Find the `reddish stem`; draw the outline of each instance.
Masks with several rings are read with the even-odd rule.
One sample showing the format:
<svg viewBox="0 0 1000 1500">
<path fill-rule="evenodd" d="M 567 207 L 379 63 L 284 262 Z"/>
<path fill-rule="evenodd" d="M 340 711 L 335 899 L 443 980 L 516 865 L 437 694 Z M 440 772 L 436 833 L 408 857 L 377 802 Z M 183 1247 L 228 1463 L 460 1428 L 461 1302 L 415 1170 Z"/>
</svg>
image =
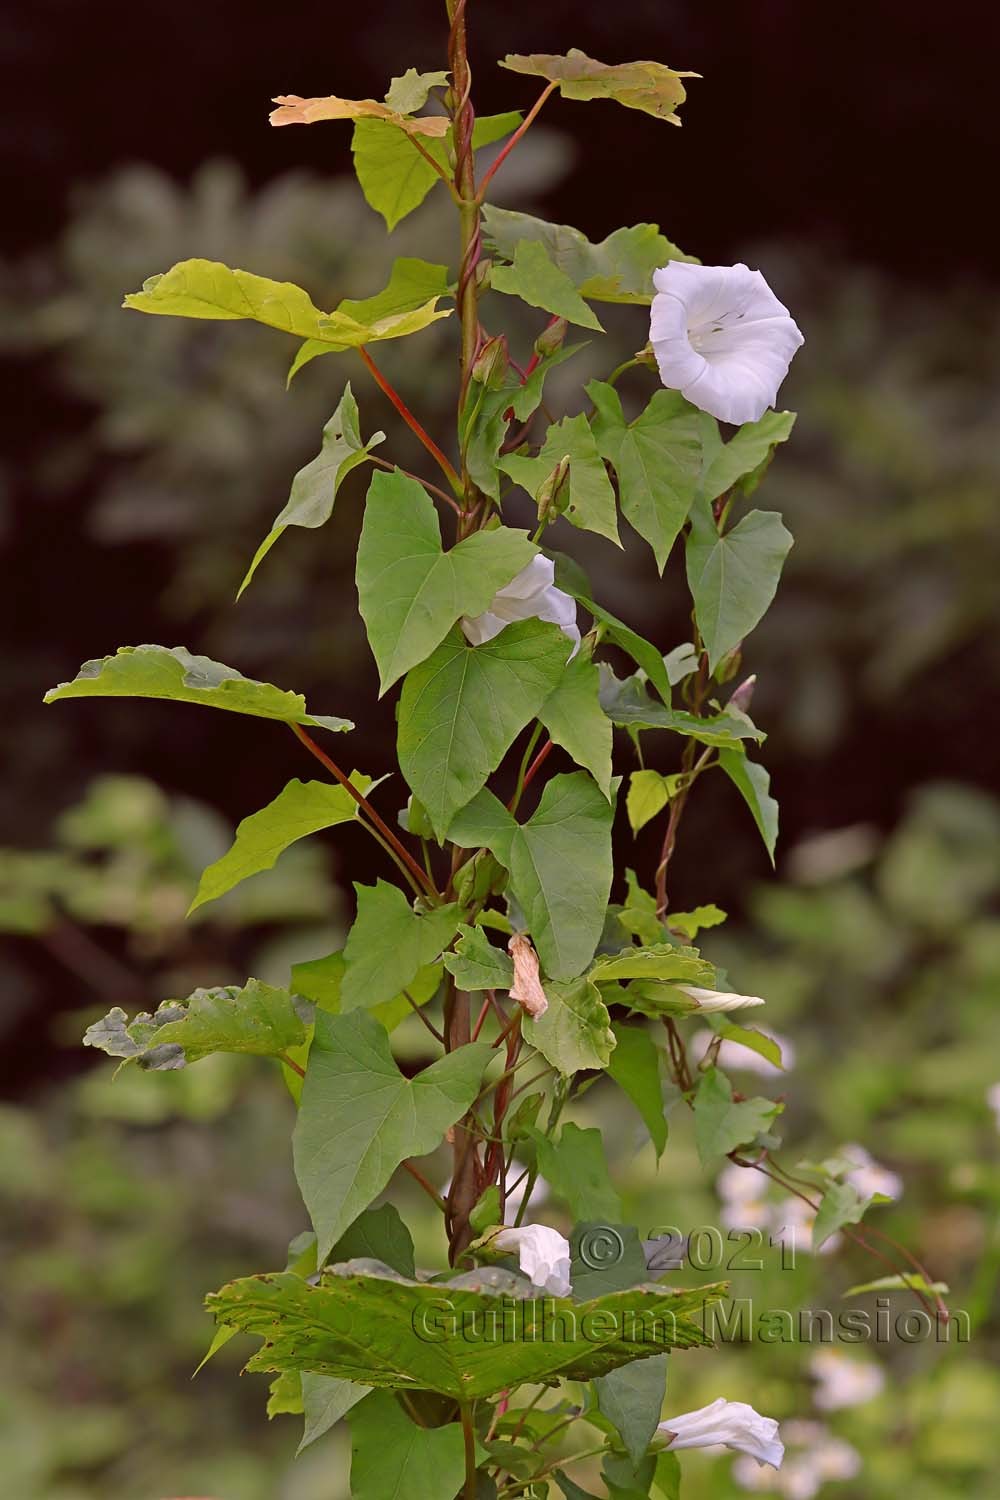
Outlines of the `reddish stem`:
<svg viewBox="0 0 1000 1500">
<path fill-rule="evenodd" d="M 477 201 L 482 202 L 488 185 L 510 153 L 523 137 L 532 124 L 547 100 L 557 86 L 557 82 L 549 82 L 517 130 L 497 157 L 483 178 L 479 190 Z"/>
<path fill-rule="evenodd" d="M 291 728 L 297 737 L 315 757 L 344 788 L 364 812 L 401 859 L 422 888 L 434 897 L 438 894 L 428 875 L 407 850 L 364 795 L 353 785 L 345 773 L 325 753 L 306 732 L 301 725 L 291 724 Z"/>
<path fill-rule="evenodd" d="M 446 456 L 429 435 L 395 389 L 387 380 L 377 366 L 363 344 L 357 348 L 359 354 L 378 385 L 391 402 L 429 454 L 434 458 L 457 494 L 462 494 L 461 481 L 457 472 Z"/>
<path fill-rule="evenodd" d="M 549 738 L 537 754 L 526 772 L 521 788 L 522 792 L 528 786 L 554 746 L 554 742 Z"/>
</svg>

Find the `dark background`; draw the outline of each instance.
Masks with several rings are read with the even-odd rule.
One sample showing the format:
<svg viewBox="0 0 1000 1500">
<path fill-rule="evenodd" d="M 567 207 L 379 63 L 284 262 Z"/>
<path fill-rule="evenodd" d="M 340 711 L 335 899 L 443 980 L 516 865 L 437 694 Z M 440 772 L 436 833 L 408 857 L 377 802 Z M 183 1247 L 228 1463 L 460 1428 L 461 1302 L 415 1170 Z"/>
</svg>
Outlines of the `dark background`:
<svg viewBox="0 0 1000 1500">
<path fill-rule="evenodd" d="M 782 296 L 800 287 L 808 342 L 783 396 L 801 410 L 802 486 L 821 482 L 836 429 L 819 430 L 809 392 L 823 387 L 825 351 L 838 347 L 841 279 L 874 276 L 884 325 L 875 344 L 934 333 L 936 308 L 959 308 L 955 326 L 924 359 L 928 380 L 948 381 L 960 364 L 966 401 L 982 419 L 988 366 L 977 362 L 995 317 L 992 173 L 997 141 L 995 52 L 974 7 L 875 3 L 860 7 L 782 3 L 488 3 L 472 0 L 470 32 L 479 112 L 529 104 L 532 84 L 493 67 L 506 51 L 584 49 L 608 62 L 646 56 L 695 70 L 681 132 L 612 105 L 553 104 L 545 124 L 574 137 L 575 158 L 541 210 L 598 238 L 620 224 L 656 218 L 670 236 L 708 262 L 732 262 L 768 244 Z M 381 95 L 392 72 L 440 65 L 445 33 L 433 6 L 392 0 L 372 6 L 152 3 L 142 7 L 43 0 L 8 19 L 4 32 L 5 120 L 0 146 L 9 311 L 59 277 L 44 260 L 95 187 L 123 165 L 148 162 L 184 184 L 207 157 L 234 160 L 255 189 L 296 168 L 323 174 L 350 170 L 347 130 L 269 130 L 267 98 L 281 92 Z M 8 745 L 0 802 L 7 844 L 43 848 L 52 819 L 101 771 L 132 771 L 206 800 L 234 819 L 265 802 L 285 775 L 310 774 L 294 744 L 226 722 L 199 736 L 186 713 L 150 704 L 139 717 L 115 704 L 41 710 L 41 690 L 122 642 L 180 639 L 213 655 L 225 599 L 164 607 L 177 549 L 154 534 L 109 547 L 89 522 L 95 498 L 117 461 L 100 453 L 75 475 L 50 482 L 61 447 L 92 431 L 96 408 L 83 381 L 65 382 L 52 352 L 15 339 L 5 397 L 4 701 Z M 850 574 L 824 569 L 822 531 L 812 551 L 796 549 L 784 583 L 790 610 L 747 652 L 747 668 L 762 670 L 759 718 L 772 735 L 765 755 L 782 802 L 784 849 L 808 831 L 862 820 L 891 827 L 914 785 L 945 776 L 995 788 L 995 633 L 981 612 L 913 678 L 897 677 L 891 689 L 863 686 L 868 646 L 853 620 L 899 584 L 909 561 L 888 549 Z M 310 691 L 362 723 L 349 754 L 376 774 L 388 764 L 391 706 L 372 717 L 374 677 L 351 612 L 350 570 L 335 573 L 263 605 L 257 656 L 238 660 L 243 670 Z M 737 803 L 719 797 L 719 808 L 693 809 L 675 867 L 679 899 L 716 897 L 738 911 L 741 884 L 767 866 Z M 17 971 L 33 1003 L 22 1008 L 13 1035 L 34 1034 L 37 1004 L 50 1014 L 90 1001 L 94 985 L 66 984 L 65 964 L 19 939 Z M 809 622 L 819 607 L 835 635 L 839 698 L 833 728 L 813 735 L 796 728 L 795 706 L 815 683 Z M 686 631 L 677 588 L 658 589 L 652 572 L 637 585 L 635 623 L 666 647 Z M 44 1042 L 8 1069 L 8 1084 L 28 1088 L 47 1068 L 76 1066 L 71 1054 L 49 1055 Z M 931 583 L 962 593 L 965 558 L 948 559 L 947 527 L 931 543 Z M 312 624 L 335 618 L 347 632 L 331 659 L 301 645 Z M 352 878 L 373 879 L 378 852 L 347 837 L 342 865 Z M 919 630 L 923 610 L 919 588 L 886 628 Z M 838 378 L 865 391 L 865 349 L 841 361 Z M 865 476 L 875 502 L 893 506 L 892 473 L 885 489 Z M 800 499 L 791 470 L 771 504 Z M 972 544 L 977 567 L 989 567 L 990 534 Z M 280 499 L 246 522 L 258 537 Z M 838 481 L 850 507 L 851 465 Z"/>
</svg>

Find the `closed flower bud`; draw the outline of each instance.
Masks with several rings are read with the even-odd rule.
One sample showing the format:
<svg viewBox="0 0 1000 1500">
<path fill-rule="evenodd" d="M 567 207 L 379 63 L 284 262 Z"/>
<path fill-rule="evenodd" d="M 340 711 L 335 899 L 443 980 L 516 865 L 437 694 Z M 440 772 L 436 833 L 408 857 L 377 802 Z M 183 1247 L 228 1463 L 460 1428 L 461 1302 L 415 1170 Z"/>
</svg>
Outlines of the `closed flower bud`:
<svg viewBox="0 0 1000 1500">
<path fill-rule="evenodd" d="M 738 710 L 743 713 L 748 713 L 750 708 L 757 679 L 754 673 L 747 678 L 734 690 L 726 707 Z"/>
<path fill-rule="evenodd" d="M 490 389 L 498 389 L 503 385 L 509 366 L 509 354 L 507 340 L 505 334 L 488 339 L 477 357 L 472 368 L 472 378 Z"/>
<path fill-rule="evenodd" d="M 568 329 L 568 324 L 566 318 L 556 318 L 539 334 L 534 344 L 534 352 L 541 358 L 548 358 L 561 348 L 565 340 Z"/>
<path fill-rule="evenodd" d="M 540 522 L 550 515 L 559 514 L 566 509 L 570 500 L 569 474 L 570 470 L 570 455 L 565 455 L 543 483 L 537 494 L 537 514 Z"/>
</svg>

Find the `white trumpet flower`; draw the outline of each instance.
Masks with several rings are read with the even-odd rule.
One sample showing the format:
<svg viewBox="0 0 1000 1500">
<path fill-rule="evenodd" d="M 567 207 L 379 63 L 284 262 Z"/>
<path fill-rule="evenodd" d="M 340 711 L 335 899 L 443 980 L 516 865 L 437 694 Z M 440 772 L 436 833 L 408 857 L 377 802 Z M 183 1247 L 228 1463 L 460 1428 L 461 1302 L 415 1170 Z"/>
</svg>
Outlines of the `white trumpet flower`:
<svg viewBox="0 0 1000 1500">
<path fill-rule="evenodd" d="M 778 1470 L 784 1457 L 784 1446 L 779 1435 L 779 1426 L 776 1420 L 762 1416 L 747 1404 L 719 1398 L 705 1407 L 670 1418 L 658 1425 L 659 1444 L 675 1451 L 688 1448 L 724 1446 L 752 1457 L 760 1464 L 768 1464 Z"/>
<path fill-rule="evenodd" d="M 561 1233 L 547 1226 L 529 1225 L 518 1228 L 504 1228 L 490 1240 L 490 1248 L 517 1252 L 521 1270 L 535 1286 L 557 1297 L 569 1296 L 571 1289 L 570 1271 L 571 1251 L 569 1243 Z"/>
<path fill-rule="evenodd" d="M 475 617 L 463 617 L 460 622 L 463 633 L 473 646 L 481 645 L 496 637 L 510 623 L 524 619 L 535 618 L 556 624 L 574 645 L 573 656 L 579 648 L 581 637 L 576 621 L 577 607 L 574 598 L 554 586 L 554 563 L 540 552 L 510 582 L 497 592 L 486 611 Z"/>
<path fill-rule="evenodd" d="M 651 310 L 650 337 L 663 385 L 680 391 L 689 402 L 723 421 L 738 424 L 757 421 L 774 402 L 795 353 L 805 340 L 786 307 L 775 297 L 761 273 L 741 263 L 731 266 L 702 266 L 674 260 L 654 273 L 655 294 Z"/>
</svg>

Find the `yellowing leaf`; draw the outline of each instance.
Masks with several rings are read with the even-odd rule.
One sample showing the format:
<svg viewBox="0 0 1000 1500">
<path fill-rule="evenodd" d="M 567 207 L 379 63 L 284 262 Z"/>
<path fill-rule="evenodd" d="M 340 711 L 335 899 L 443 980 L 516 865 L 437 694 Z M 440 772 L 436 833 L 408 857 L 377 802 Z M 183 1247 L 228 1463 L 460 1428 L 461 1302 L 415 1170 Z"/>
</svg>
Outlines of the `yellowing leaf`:
<svg viewBox="0 0 1000 1500">
<path fill-rule="evenodd" d="M 371 322 L 363 322 L 347 311 L 323 312 L 314 305 L 306 292 L 293 283 L 277 282 L 209 260 L 193 259 L 178 263 L 163 274 L 148 278 L 140 292 L 125 296 L 124 307 L 151 314 L 217 320 L 252 320 L 322 345 L 346 349 L 415 332 L 439 318 L 449 316 L 451 309 L 436 310 L 436 295 L 416 309 L 372 318 Z"/>
<path fill-rule="evenodd" d="M 371 118 L 383 120 L 412 135 L 439 137 L 446 135 L 450 121 L 443 115 L 411 118 L 386 104 L 371 100 L 348 100 L 334 96 L 305 98 L 295 95 L 275 96 L 273 102 L 280 106 L 269 115 L 271 125 L 310 124 L 325 120 Z"/>
<path fill-rule="evenodd" d="M 573 48 L 565 55 L 540 54 L 507 56 L 499 66 L 518 73 L 541 77 L 557 84 L 564 98 L 584 101 L 605 98 L 679 125 L 675 110 L 687 98 L 682 78 L 700 76 L 690 72 L 677 72 L 662 64 L 651 61 L 639 61 L 617 65 L 609 65 L 591 58 L 579 49 Z"/>
</svg>

